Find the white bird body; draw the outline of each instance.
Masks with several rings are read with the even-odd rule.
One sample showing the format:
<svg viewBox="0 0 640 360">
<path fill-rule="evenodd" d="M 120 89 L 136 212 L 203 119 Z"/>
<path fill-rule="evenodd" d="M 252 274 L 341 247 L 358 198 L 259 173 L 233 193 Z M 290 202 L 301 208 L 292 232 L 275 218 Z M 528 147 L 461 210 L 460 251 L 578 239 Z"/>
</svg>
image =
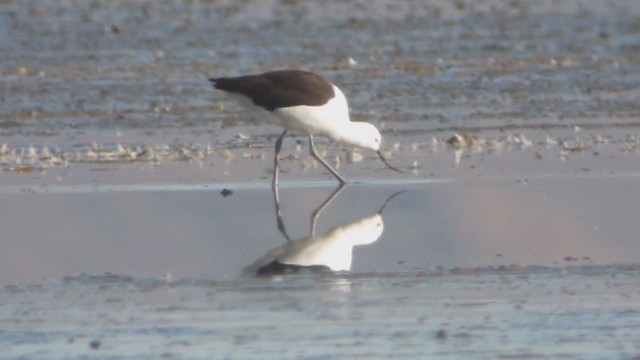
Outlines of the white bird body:
<svg viewBox="0 0 640 360">
<path fill-rule="evenodd" d="M 257 269 L 267 265 L 274 261 L 287 265 L 293 265 L 306 267 L 315 266 L 326 266 L 332 271 L 350 271 L 352 265 L 353 247 L 370 244 L 378 240 L 382 234 L 384 227 L 381 214 L 376 213 L 353 222 L 332 228 L 324 234 L 310 236 L 300 239 L 291 241 L 270 251 L 244 270 L 248 273 L 255 273 Z"/>
<path fill-rule="evenodd" d="M 348 112 L 348 107 L 346 99 L 338 87 L 333 86 L 336 95 L 324 105 L 319 107 L 303 105 L 280 108 L 273 111 L 273 113 L 278 119 L 277 124 L 286 129 L 291 130 L 297 133 L 308 135 L 322 135 L 338 142 L 337 136 L 347 124 L 351 123 Z"/>
</svg>

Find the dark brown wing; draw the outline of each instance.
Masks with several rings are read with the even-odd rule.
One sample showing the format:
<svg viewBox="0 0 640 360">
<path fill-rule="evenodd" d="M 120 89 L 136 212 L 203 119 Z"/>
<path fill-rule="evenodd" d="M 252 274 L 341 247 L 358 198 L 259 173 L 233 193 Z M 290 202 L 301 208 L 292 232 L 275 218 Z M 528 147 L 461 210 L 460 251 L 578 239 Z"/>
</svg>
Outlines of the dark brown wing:
<svg viewBox="0 0 640 360">
<path fill-rule="evenodd" d="M 279 108 L 301 105 L 316 106 L 324 105 L 335 96 L 332 84 L 320 76 L 313 73 L 296 70 L 281 70 L 261 74 L 236 77 L 225 77 L 209 79 L 216 89 L 242 94 L 250 98 L 254 104 L 265 108 L 270 111 Z"/>
</svg>

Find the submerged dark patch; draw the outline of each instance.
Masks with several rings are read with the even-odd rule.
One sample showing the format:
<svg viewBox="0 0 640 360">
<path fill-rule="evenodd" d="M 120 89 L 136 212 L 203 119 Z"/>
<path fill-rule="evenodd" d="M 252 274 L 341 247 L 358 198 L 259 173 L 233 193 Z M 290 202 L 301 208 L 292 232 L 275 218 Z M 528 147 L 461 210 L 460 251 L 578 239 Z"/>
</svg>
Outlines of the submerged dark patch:
<svg viewBox="0 0 640 360">
<path fill-rule="evenodd" d="M 256 271 L 256 275 L 261 276 L 285 275 L 289 274 L 312 273 L 330 273 L 331 269 L 324 265 L 307 265 L 309 266 L 302 265 L 282 263 L 277 260 L 275 260 L 270 263 L 260 268 Z"/>
</svg>

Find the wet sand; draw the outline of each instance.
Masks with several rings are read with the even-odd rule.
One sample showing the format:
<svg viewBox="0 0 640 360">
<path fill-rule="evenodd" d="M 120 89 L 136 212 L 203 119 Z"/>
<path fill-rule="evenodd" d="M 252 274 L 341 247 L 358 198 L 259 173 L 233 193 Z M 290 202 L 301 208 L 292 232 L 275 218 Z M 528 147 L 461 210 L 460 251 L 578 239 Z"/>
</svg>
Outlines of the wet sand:
<svg viewBox="0 0 640 360">
<path fill-rule="evenodd" d="M 42 0 L 34 2 L 4 1 L 0 14 L 0 250 L 0 358 L 299 358 L 303 359 L 450 358 L 636 358 L 640 352 L 639 280 L 640 107 L 640 8 L 635 1 L 424 2 L 364 1 L 313 3 L 302 1 L 205 1 L 76 3 Z M 382 130 L 386 154 L 406 175 L 385 170 L 374 154 L 323 142 L 319 146 L 330 163 L 354 183 L 335 193 L 336 182 L 310 158 L 304 138 L 287 137 L 277 203 L 270 185 L 273 143 L 280 131 L 211 89 L 207 77 L 267 71 L 278 68 L 299 68 L 319 72 L 338 84 L 348 97 L 353 119 L 370 121 Z"/>
<path fill-rule="evenodd" d="M 119 358 L 330 358 L 381 359 L 401 357 L 481 358 L 633 358 L 638 351 L 637 334 L 638 325 L 637 302 L 639 271 L 637 266 L 579 266 L 566 268 L 477 269 L 455 272 L 332 275 L 222 281 L 187 279 L 171 282 L 160 279 L 140 279 L 121 275 L 71 276 L 46 285 L 8 287 L 3 289 L 4 329 L 0 340 L 5 358 L 69 358 L 92 357 Z"/>
</svg>

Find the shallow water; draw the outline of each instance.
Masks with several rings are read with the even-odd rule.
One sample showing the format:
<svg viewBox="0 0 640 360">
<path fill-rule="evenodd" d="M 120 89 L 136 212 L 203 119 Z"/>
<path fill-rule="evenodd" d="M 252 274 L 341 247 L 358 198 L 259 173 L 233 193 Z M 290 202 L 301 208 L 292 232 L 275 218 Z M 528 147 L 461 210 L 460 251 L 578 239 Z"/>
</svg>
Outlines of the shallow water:
<svg viewBox="0 0 640 360">
<path fill-rule="evenodd" d="M 274 195 L 266 183 L 225 184 L 48 186 L 4 189 L 0 210 L 4 252 L 0 253 L 0 290 L 3 329 L 0 333 L 0 343 L 5 357 L 72 358 L 91 356 L 138 358 L 177 357 L 265 358 L 379 358 L 436 356 L 445 358 L 480 357 L 582 358 L 631 357 L 638 352 L 637 334 L 640 328 L 637 312 L 639 254 L 637 212 L 638 176 L 543 176 L 528 178 L 447 179 L 412 181 L 366 180 L 335 192 L 333 181 L 284 182 L 277 193 L 283 228 L 279 231 Z M 286 266 L 273 266 L 273 259 Z"/>
<path fill-rule="evenodd" d="M 635 358 L 640 352 L 638 206 L 640 171 L 640 7 L 636 0 L 598 1 L 339 1 L 151 1 L 71 2 L 64 0 L 15 1 L 0 4 L 0 317 L 0 358 L 298 358 L 302 359 L 475 358 Z M 273 142 L 280 131 L 211 89 L 207 77 L 259 72 L 278 68 L 299 68 L 320 72 L 341 87 L 348 97 L 353 119 L 370 121 L 382 130 L 386 157 L 408 174 L 390 172 L 372 155 L 319 141 L 318 147 L 352 184 L 333 196 L 336 182 L 307 155 L 307 145 L 297 137 L 285 139 L 278 208 L 270 188 Z"/>
<path fill-rule="evenodd" d="M 336 233 L 318 243 L 307 244 L 318 257 L 308 265 L 326 265 L 333 259 L 353 256 L 352 266 L 330 269 L 358 273 L 385 273 L 494 266 L 548 266 L 632 264 L 640 262 L 639 224 L 634 220 L 640 209 L 640 202 L 628 195 L 640 192 L 638 176 L 573 176 L 569 177 L 541 177 L 524 180 L 513 178 L 411 182 L 366 182 L 341 189 L 315 218 L 315 235 L 320 238 L 331 231 L 348 232 L 347 236 Z M 278 230 L 274 196 L 267 185 L 218 187 L 214 184 L 142 189 L 138 187 L 43 188 L 1 195 L 0 222 L 4 237 L 3 246 L 10 250 L 0 255 L 0 280 L 4 284 L 26 283 L 88 272 L 94 274 L 109 272 L 139 277 L 172 275 L 176 279 L 204 276 L 214 280 L 233 279 L 242 276 L 244 268 L 273 249 L 286 244 L 288 239 L 309 241 L 314 211 L 335 192 L 331 183 L 284 183 L 278 193 L 284 233 Z M 381 213 L 381 224 L 355 224 L 376 214 L 388 198 L 398 191 L 405 191 L 390 200 Z M 380 226 L 383 234 L 371 235 L 372 227 Z M 281 254 L 260 264 L 265 265 L 273 260 L 285 261 Z M 221 189 L 232 190 L 231 194 L 223 197 Z"/>
</svg>

